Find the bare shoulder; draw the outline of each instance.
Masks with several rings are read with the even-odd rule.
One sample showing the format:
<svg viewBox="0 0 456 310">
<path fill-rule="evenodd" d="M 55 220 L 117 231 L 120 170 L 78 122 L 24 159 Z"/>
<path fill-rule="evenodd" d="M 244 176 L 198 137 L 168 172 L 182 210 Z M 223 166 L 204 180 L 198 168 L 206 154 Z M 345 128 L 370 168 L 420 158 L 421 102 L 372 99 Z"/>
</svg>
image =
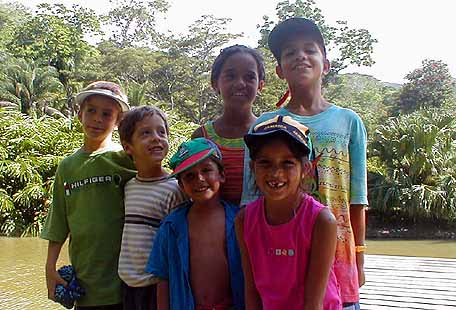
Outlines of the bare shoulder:
<svg viewBox="0 0 456 310">
<path fill-rule="evenodd" d="M 201 126 L 194 130 L 194 131 L 191 136 L 191 139 L 199 138 L 200 137 L 204 137 L 202 128 Z"/>
<path fill-rule="evenodd" d="M 316 219 L 315 225 L 327 226 L 336 226 L 337 224 L 335 217 L 331 211 L 328 207 L 324 207 L 319 213 Z"/>
</svg>

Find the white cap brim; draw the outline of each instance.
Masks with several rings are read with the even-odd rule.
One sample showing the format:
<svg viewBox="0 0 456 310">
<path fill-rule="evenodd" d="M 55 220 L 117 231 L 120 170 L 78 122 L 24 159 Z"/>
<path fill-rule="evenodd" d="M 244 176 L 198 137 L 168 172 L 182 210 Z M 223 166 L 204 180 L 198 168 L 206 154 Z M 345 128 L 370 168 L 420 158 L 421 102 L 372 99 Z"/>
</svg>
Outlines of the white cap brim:
<svg viewBox="0 0 456 310">
<path fill-rule="evenodd" d="M 79 92 L 76 96 L 75 99 L 76 103 L 79 105 L 88 97 L 93 95 L 97 95 L 106 96 L 115 100 L 120 105 L 122 112 L 130 111 L 130 107 L 126 98 L 121 97 L 121 96 L 116 94 L 109 90 L 105 89 L 91 89 L 93 90 L 88 90 Z"/>
</svg>

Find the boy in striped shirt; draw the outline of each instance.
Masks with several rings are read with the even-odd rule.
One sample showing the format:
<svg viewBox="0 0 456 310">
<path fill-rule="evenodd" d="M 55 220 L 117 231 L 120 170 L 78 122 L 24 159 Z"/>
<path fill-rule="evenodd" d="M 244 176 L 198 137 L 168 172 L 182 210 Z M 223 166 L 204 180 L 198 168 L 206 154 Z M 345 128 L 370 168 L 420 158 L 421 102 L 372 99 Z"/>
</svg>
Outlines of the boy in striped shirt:
<svg viewBox="0 0 456 310">
<path fill-rule="evenodd" d="M 163 112 L 154 106 L 143 106 L 127 112 L 119 126 L 120 139 L 125 150 L 133 159 L 138 172 L 136 176 L 127 183 L 125 189 L 125 223 L 123 232 L 118 272 L 120 277 L 124 283 L 122 289 L 122 294 L 124 309 L 135 310 L 149 310 L 156 309 L 156 284 L 159 280 L 151 274 L 145 272 L 145 267 L 152 248 L 153 242 L 161 220 L 176 206 L 185 200 L 184 193 L 180 190 L 176 178 L 170 178 L 162 166 L 162 161 L 168 153 L 168 138 L 169 130 L 166 118 Z"/>
</svg>

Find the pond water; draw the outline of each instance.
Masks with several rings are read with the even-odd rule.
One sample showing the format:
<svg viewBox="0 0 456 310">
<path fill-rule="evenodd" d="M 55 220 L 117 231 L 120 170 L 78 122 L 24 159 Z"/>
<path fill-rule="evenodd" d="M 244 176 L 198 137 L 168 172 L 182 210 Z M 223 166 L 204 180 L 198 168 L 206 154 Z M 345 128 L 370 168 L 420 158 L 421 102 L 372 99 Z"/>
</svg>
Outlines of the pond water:
<svg viewBox="0 0 456 310">
<path fill-rule="evenodd" d="M 47 241 L 36 238 L 12 238 L 0 237 L 0 310 L 60 310 L 65 308 L 47 299 L 47 293 L 44 274 L 44 267 L 47 250 Z M 368 240 L 368 254 L 406 255 L 407 256 L 427 256 L 449 258 L 456 258 L 456 241 L 430 240 L 424 241 L 420 240 L 406 241 L 408 240 Z M 67 246 L 63 247 L 58 266 L 68 264 Z"/>
<path fill-rule="evenodd" d="M 65 309 L 64 307 L 47 299 L 47 292 L 44 271 L 48 242 L 38 238 L 12 238 L 0 237 L 0 310 L 55 310 Z M 57 266 L 68 264 L 68 251 L 66 246 L 64 246 Z"/>
</svg>

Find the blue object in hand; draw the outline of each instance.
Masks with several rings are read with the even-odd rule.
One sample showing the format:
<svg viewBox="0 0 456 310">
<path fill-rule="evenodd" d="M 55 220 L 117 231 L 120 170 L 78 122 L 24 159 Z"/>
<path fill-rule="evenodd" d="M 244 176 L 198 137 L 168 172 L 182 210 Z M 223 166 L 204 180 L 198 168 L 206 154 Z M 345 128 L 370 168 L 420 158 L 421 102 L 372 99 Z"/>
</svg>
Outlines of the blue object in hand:
<svg viewBox="0 0 456 310">
<path fill-rule="evenodd" d="M 73 308 L 75 301 L 79 299 L 85 295 L 85 291 L 79 284 L 76 278 L 76 275 L 74 269 L 71 265 L 61 267 L 58 271 L 59 275 L 67 282 L 67 287 L 61 284 L 57 284 L 55 290 L 55 301 L 61 304 L 66 308 L 69 309 Z"/>
</svg>

